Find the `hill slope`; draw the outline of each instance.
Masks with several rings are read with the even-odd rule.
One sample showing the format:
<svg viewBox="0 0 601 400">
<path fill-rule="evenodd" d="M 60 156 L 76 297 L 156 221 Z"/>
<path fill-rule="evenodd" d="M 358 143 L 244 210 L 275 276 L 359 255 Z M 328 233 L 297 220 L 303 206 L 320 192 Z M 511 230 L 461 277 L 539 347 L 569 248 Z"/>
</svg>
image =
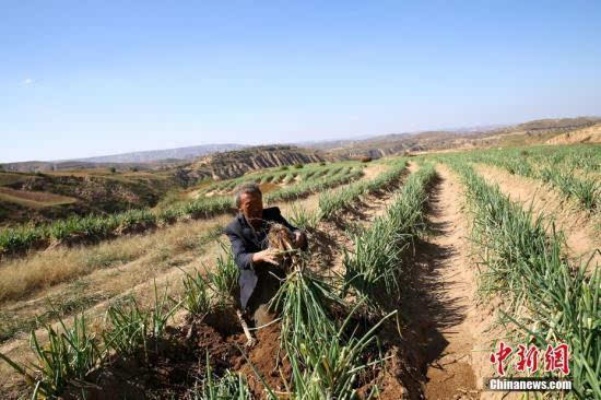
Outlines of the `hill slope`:
<svg viewBox="0 0 601 400">
<path fill-rule="evenodd" d="M 577 130 L 563 134 L 561 134 L 549 140 L 545 143 L 552 144 L 559 144 L 582 143 L 601 143 L 601 123 L 590 127 Z"/>
<path fill-rule="evenodd" d="M 316 150 L 309 150 L 294 146 L 260 146 L 256 147 L 252 147 L 241 150 L 218 153 L 205 157 L 185 167 L 188 174 L 196 179 L 203 178 L 210 178 L 217 180 L 233 178 L 243 175 L 247 172 L 267 168 L 288 165 L 321 162 L 328 160 L 332 160 L 332 158 L 321 152 Z"/>
<path fill-rule="evenodd" d="M 172 176 L 165 174 L 138 172 L 140 173 L 112 174 L 107 171 L 104 175 L 81 172 L 76 174 L 36 174 L 0 172 L 0 224 L 31 222 L 36 223 L 65 218 L 73 215 L 102 214 L 119 212 L 127 210 L 154 206 L 169 190 L 178 187 L 177 182 Z"/>
<path fill-rule="evenodd" d="M 492 129 L 477 129 L 445 131 L 434 131 L 415 133 L 406 133 L 377 136 L 365 140 L 332 142 L 325 143 L 323 148 L 317 143 L 313 147 L 328 151 L 339 157 L 353 157 L 368 156 L 374 158 L 406 152 L 416 152 L 455 149 L 466 149 L 496 146 L 514 146 L 544 143 L 556 136 L 590 127 L 601 122 L 601 118 L 595 117 L 581 117 L 577 118 L 549 119 L 537 120 L 515 125 Z"/>
<path fill-rule="evenodd" d="M 195 146 L 163 150 L 137 152 L 103 156 L 60 161 L 31 161 L 0 164 L 0 167 L 6 171 L 23 172 L 41 172 L 75 170 L 86 169 L 96 169 L 115 168 L 119 170 L 134 169 L 153 170 L 160 169 L 166 165 L 179 163 L 192 160 L 216 152 L 234 150 L 244 148 L 245 146 L 234 144 L 212 144 L 208 145 Z"/>
</svg>

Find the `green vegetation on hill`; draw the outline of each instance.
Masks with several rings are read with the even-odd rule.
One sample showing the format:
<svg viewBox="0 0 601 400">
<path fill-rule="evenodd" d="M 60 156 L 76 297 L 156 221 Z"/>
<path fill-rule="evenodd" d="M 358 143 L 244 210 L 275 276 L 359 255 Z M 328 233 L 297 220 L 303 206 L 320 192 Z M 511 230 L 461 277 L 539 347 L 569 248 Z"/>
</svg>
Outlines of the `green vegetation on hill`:
<svg viewBox="0 0 601 400">
<path fill-rule="evenodd" d="M 68 175 L 63 173 L 44 174 L 40 173 L 33 174 L 0 172 L 0 224 L 31 223 L 40 223 L 71 217 L 75 215 L 82 216 L 93 214 L 101 215 L 155 206 L 164 194 L 177 186 L 175 180 L 165 175 L 146 173 L 130 173 L 122 174 L 96 171 L 92 173 L 74 171 Z"/>
</svg>

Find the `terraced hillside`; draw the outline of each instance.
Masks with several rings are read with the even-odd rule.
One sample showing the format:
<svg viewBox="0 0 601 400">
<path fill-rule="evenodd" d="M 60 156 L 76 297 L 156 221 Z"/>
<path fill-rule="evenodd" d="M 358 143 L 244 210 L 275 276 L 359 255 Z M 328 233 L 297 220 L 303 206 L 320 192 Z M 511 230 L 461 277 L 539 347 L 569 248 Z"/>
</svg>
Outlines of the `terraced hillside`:
<svg viewBox="0 0 601 400">
<path fill-rule="evenodd" d="M 215 182 L 196 187 L 169 206 L 183 211 L 189 202 L 223 200 L 223 211 L 178 213 L 166 224 L 169 207 L 155 215 L 155 228 L 96 242 L 31 251 L 0 261 L 0 311 L 2 399 L 32 394 L 70 398 L 160 398 L 417 399 L 484 399 L 505 397 L 508 393 L 487 391 L 484 378 L 497 377 L 502 366 L 508 376 L 532 376 L 571 380 L 572 391 L 545 393 L 548 398 L 601 399 L 601 309 L 599 263 L 599 146 L 552 146 L 410 158 L 387 158 L 369 163 L 342 163 L 270 169 L 244 176 L 262 185 L 268 203 L 278 205 L 290 221 L 308 232 L 310 251 L 290 253 L 294 264 L 276 297 L 270 321 L 254 330 L 259 342 L 250 349 L 235 316 L 232 295 L 235 291 L 238 271 L 221 231 L 230 218 L 232 188 L 244 178 Z M 569 373 L 560 367 L 546 372 L 544 353 L 569 345 Z M 541 348 L 539 370 L 519 369 L 519 345 Z M 517 351 L 503 363 L 494 358 L 501 341 Z"/>
<path fill-rule="evenodd" d="M 300 148 L 293 146 L 259 146 L 245 149 L 212 154 L 199 160 L 191 165 L 189 168 L 197 173 L 210 173 L 210 176 L 215 180 L 239 177 L 247 172 L 267 168 L 281 166 L 298 164 L 315 163 L 327 161 L 332 161 L 333 159 L 319 152 Z"/>
<path fill-rule="evenodd" d="M 98 164 L 71 162 L 60 163 L 60 168 L 51 163 L 24 163 L 0 165 L 0 226 L 23 223 L 36 225 L 74 216 L 85 217 L 94 217 L 134 210 L 141 210 L 158 206 L 180 196 L 187 189 L 193 189 L 215 181 L 240 177 L 247 173 L 272 167 L 302 167 L 306 164 L 323 162 L 334 159 L 315 151 L 289 146 L 262 146 L 240 150 L 220 152 L 194 160 L 184 162 L 129 164 Z M 36 172 L 18 172 L 22 170 L 35 170 Z"/>
</svg>

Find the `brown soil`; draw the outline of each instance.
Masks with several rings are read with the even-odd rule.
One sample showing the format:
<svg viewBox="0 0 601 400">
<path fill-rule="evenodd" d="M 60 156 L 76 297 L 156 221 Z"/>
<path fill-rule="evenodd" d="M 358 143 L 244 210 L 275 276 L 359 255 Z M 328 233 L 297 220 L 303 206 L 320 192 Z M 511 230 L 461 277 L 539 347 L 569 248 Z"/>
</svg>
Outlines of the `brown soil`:
<svg viewBox="0 0 601 400">
<path fill-rule="evenodd" d="M 285 352 L 280 350 L 280 326 L 276 324 L 260 329 L 256 334 L 258 341 L 252 348 L 243 347 L 247 339 L 232 319 L 223 322 L 222 310 L 203 321 L 168 329 L 164 338 L 156 341 L 149 340 L 147 355 L 142 350 L 126 358 L 114 356 L 105 366 L 87 375 L 85 384 L 74 382 L 61 398 L 68 399 L 114 399 L 126 397 L 130 399 L 162 399 L 167 398 L 190 399 L 194 398 L 195 387 L 200 388 L 201 381 L 207 377 L 209 365 L 215 380 L 228 370 L 238 373 L 246 379 L 254 400 L 267 398 L 267 390 L 271 390 L 280 398 L 286 398 L 291 376 L 291 366 Z M 378 335 L 390 360 L 386 365 L 369 368 L 359 373 L 354 386 L 361 395 L 366 395 L 376 383 L 380 386 L 381 399 L 399 399 L 408 392 L 398 378 L 402 374 L 398 349 L 390 346 L 396 340 L 393 330 L 383 329 Z M 363 363 L 371 362 L 377 355 L 377 348 L 370 348 L 362 359 Z M 363 331 L 369 328 L 369 321 L 363 321 Z M 418 395 L 412 395 L 408 398 L 417 399 Z M 225 314 L 232 314 L 233 310 L 228 310 Z"/>
<path fill-rule="evenodd" d="M 416 171 L 418 167 L 414 164 L 409 164 L 408 167 L 396 182 L 392 182 L 391 187 L 372 194 L 367 198 L 354 204 L 353 209 L 347 210 L 347 222 L 355 222 L 360 223 L 365 226 L 366 223 L 369 223 L 378 217 L 380 217 L 386 214 L 388 207 L 394 203 L 396 191 L 394 189 L 402 185 L 408 175 Z"/>
<path fill-rule="evenodd" d="M 265 184 L 261 184 L 260 187 L 261 190 L 264 195 L 272 191 L 280 189 L 281 187 L 278 185 L 270 183 L 263 183 Z"/>
<path fill-rule="evenodd" d="M 525 210 L 531 210 L 534 216 L 542 215 L 547 223 L 548 233 L 552 233 L 553 225 L 550 223 L 554 221 L 556 231 L 561 231 L 565 236 L 567 247 L 567 255 L 577 263 L 581 261 L 585 262 L 594 257 L 589 268 L 601 263 L 601 255 L 598 251 L 601 247 L 601 239 L 594 225 L 594 218 L 582 211 L 556 191 L 539 181 L 514 175 L 502 169 L 486 165 L 476 165 L 476 171 L 489 183 L 497 183 L 504 194 L 508 195 L 510 200 L 522 205 Z"/>
<path fill-rule="evenodd" d="M 238 370 L 245 362 L 245 356 L 264 353 L 264 348 L 269 342 L 260 342 L 248 355 L 244 349 L 245 337 L 234 325 L 227 326 L 215 315 L 204 322 L 173 328 L 169 328 L 165 338 L 148 344 L 148 357 L 141 351 L 125 359 L 114 357 L 106 367 L 94 372 L 85 381 L 93 384 L 87 389 L 85 399 L 113 399 L 126 397 L 132 399 L 165 398 L 192 398 L 193 388 L 199 384 L 199 380 L 207 377 L 207 357 L 213 374 L 221 375 L 227 369 Z M 73 388 L 64 398 L 81 398 L 80 388 Z M 188 336 L 190 328 L 193 333 Z"/>
<path fill-rule="evenodd" d="M 484 314 L 478 309 L 475 294 L 476 283 L 474 270 L 475 264 L 470 255 L 471 247 L 468 239 L 469 229 L 467 219 L 461 207 L 463 200 L 463 189 L 453 174 L 444 165 L 437 167 L 438 179 L 431 191 L 428 205 L 427 224 L 430 234 L 416 244 L 414 287 L 406 302 L 410 331 L 421 353 L 425 386 L 424 393 L 426 399 L 479 399 L 481 394 L 482 378 L 486 373 L 486 350 L 489 346 L 483 333 L 491 321 L 490 314 Z"/>
<path fill-rule="evenodd" d="M 383 164 L 374 163 L 367 166 L 363 169 L 364 175 L 364 179 L 369 180 L 373 179 L 380 174 L 388 170 L 389 168 L 388 166 Z"/>
</svg>

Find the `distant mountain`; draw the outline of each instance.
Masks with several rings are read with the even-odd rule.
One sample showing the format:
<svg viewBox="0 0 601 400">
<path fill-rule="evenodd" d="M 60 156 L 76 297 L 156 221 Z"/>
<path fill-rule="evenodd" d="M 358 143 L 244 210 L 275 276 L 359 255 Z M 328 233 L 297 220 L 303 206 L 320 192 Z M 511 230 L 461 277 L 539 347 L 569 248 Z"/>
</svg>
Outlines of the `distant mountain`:
<svg viewBox="0 0 601 400">
<path fill-rule="evenodd" d="M 453 128 L 443 129 L 443 131 L 453 132 L 460 133 L 482 133 L 497 130 L 511 126 L 506 124 L 493 124 L 489 125 L 480 125 L 467 127 Z"/>
<path fill-rule="evenodd" d="M 158 169 L 163 164 L 135 163 L 97 163 L 72 160 L 74 161 L 59 161 L 55 162 L 49 161 L 32 161 L 0 164 L 0 171 L 4 171 L 30 173 L 41 172 L 60 171 L 64 171 L 68 170 L 73 171 L 82 170 L 105 169 L 114 168 L 120 170 L 130 169 L 149 170 Z"/>
<path fill-rule="evenodd" d="M 293 143 L 293 145 L 306 148 L 312 149 L 316 149 L 324 151 L 328 151 L 332 149 L 346 146 L 351 145 L 356 141 L 350 140 L 328 140 L 326 141 L 319 141 L 303 142 Z"/>
<path fill-rule="evenodd" d="M 576 118 L 548 119 L 535 120 L 515 125 L 487 125 L 440 130 L 408 133 L 396 133 L 372 136 L 366 139 L 352 140 L 337 140 L 311 143 L 304 146 L 327 152 L 334 157 L 345 158 L 359 158 L 364 157 L 379 158 L 387 155 L 453 149 L 468 149 L 480 147 L 501 146 L 513 146 L 543 143 L 557 135 L 592 126 L 601 121 L 600 117 L 578 117 Z"/>
<path fill-rule="evenodd" d="M 242 149 L 247 146 L 235 144 L 208 144 L 206 145 L 192 146 L 172 149 L 136 152 L 86 158 L 82 158 L 74 160 L 95 163 L 146 163 L 162 161 L 187 160 L 191 160 L 211 153 L 229 151 Z"/>
<path fill-rule="evenodd" d="M 248 146 L 234 144 L 211 144 L 163 150 L 136 152 L 94 157 L 57 161 L 31 161 L 0 164 L 0 168 L 7 171 L 24 172 L 37 172 L 70 170 L 108 168 L 114 168 L 121 170 L 129 168 L 133 168 L 143 170 L 153 170 L 184 162 L 189 162 L 195 159 L 215 153 L 242 149 Z"/>
<path fill-rule="evenodd" d="M 333 159 L 370 157 L 377 158 L 393 154 L 425 151 L 511 145 L 521 145 L 543 143 L 558 135 L 589 127 L 601 122 L 601 117 L 577 117 L 578 118 L 543 119 L 512 125 L 487 125 L 430 131 L 384 134 L 367 136 L 363 135 L 346 139 L 304 142 L 296 142 L 291 145 L 314 151 L 318 150 L 329 154 Z M 28 172 L 104 168 L 154 170 L 175 167 L 179 164 L 195 162 L 211 154 L 248 149 L 249 146 L 234 144 L 209 144 L 164 150 L 146 151 L 70 160 L 43 162 L 36 161 L 0 164 L 0 170 Z M 240 171 L 230 169 L 222 176 L 216 172 L 208 170 L 199 175 L 223 177 L 232 176 L 247 168 L 253 169 L 257 167 L 251 162 L 248 166 L 240 167 Z M 286 156 L 273 165 L 287 165 L 289 159 L 295 158 Z M 261 150 L 265 155 L 272 150 Z M 303 160 L 298 162 L 315 162 Z"/>
</svg>

